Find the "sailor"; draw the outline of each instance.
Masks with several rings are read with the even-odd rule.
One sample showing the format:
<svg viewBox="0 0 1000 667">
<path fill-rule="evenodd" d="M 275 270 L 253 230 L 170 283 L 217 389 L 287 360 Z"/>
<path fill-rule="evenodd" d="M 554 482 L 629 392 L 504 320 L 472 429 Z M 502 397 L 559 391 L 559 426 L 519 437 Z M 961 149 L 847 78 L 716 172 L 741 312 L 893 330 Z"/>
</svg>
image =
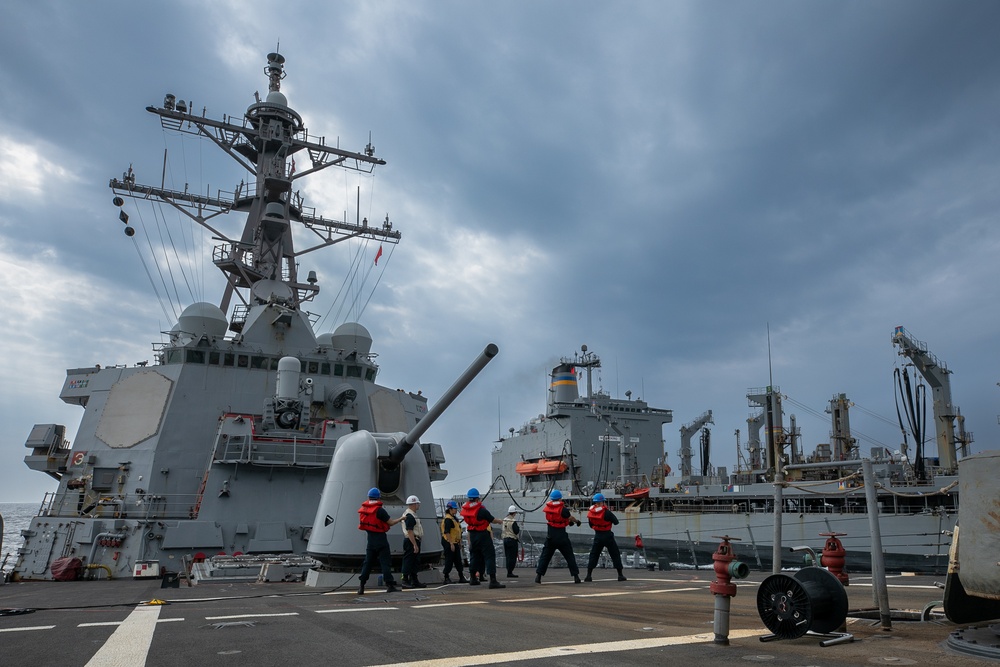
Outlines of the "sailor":
<svg viewBox="0 0 1000 667">
<path fill-rule="evenodd" d="M 579 570 L 566 529 L 569 524 L 582 525 L 581 521 L 575 518 L 562 501 L 562 493 L 558 489 L 551 491 L 550 498 L 544 508 L 544 512 L 548 526 L 546 539 L 536 569 L 535 583 L 540 584 L 542 578 L 545 574 L 552 557 L 557 550 L 561 553 L 567 562 L 570 572 L 574 579 L 574 583 L 582 583 L 579 577 Z"/>
<path fill-rule="evenodd" d="M 390 527 L 402 521 L 404 517 L 391 518 L 382 505 L 379 488 L 371 488 L 368 493 L 368 500 L 362 504 L 359 510 L 360 520 L 359 529 L 367 532 L 367 544 L 365 558 L 359 578 L 359 584 L 358 595 L 364 595 L 366 584 L 373 565 L 378 560 L 386 587 L 386 593 L 398 592 L 391 571 L 391 552 L 387 536 Z"/>
<path fill-rule="evenodd" d="M 501 536 L 503 543 L 508 578 L 519 578 L 513 571 L 517 561 L 517 555 L 520 529 L 516 519 L 517 505 L 511 505 L 508 510 L 508 514 L 502 521 L 502 529 Z"/>
<path fill-rule="evenodd" d="M 446 505 L 445 514 L 440 525 L 442 546 L 444 556 L 443 579 L 444 585 L 453 583 L 449 575 L 453 567 L 456 569 L 459 578 L 457 583 L 468 583 L 463 571 L 462 556 L 462 530 L 458 514 L 459 506 L 455 501 L 448 501 Z"/>
<path fill-rule="evenodd" d="M 612 531 L 612 526 L 619 523 L 617 517 L 607 508 L 603 494 L 598 493 L 593 496 L 593 504 L 589 509 L 587 517 L 590 526 L 595 532 L 587 567 L 587 574 L 584 581 L 592 582 L 592 573 L 596 566 L 602 551 L 606 548 L 618 573 L 618 581 L 627 581 L 623 573 L 623 568 L 619 549 Z"/>
<path fill-rule="evenodd" d="M 470 585 L 480 585 L 480 577 L 490 576 L 489 588 L 506 588 L 496 579 L 496 560 L 495 549 L 492 538 L 491 524 L 501 524 L 502 520 L 494 518 L 490 512 L 481 504 L 479 491 L 475 488 L 470 488 L 467 494 L 468 501 L 462 506 L 461 515 L 466 524 L 469 533 L 470 549 Z"/>
<path fill-rule="evenodd" d="M 418 581 L 418 556 L 423 535 L 423 529 L 419 518 L 416 513 L 420 505 L 419 497 L 412 495 L 406 499 L 407 508 L 404 512 L 401 527 L 404 534 L 403 549 L 402 572 L 403 588 L 425 588 L 427 585 Z"/>
</svg>

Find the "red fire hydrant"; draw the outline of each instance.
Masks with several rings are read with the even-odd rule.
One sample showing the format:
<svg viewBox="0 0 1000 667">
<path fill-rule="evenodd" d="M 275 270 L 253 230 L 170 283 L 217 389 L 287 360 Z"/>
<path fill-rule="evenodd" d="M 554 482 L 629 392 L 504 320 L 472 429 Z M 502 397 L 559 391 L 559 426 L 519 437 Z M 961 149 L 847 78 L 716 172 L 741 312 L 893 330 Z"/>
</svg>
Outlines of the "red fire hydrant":
<svg viewBox="0 0 1000 667">
<path fill-rule="evenodd" d="M 714 643 L 728 646 L 729 620 L 731 600 L 737 593 L 737 585 L 731 579 L 743 579 L 749 575 L 749 567 L 744 563 L 735 559 L 730 541 L 740 539 L 727 536 L 712 536 L 722 540 L 713 557 L 716 580 L 710 584 L 710 590 L 715 598 L 714 629 Z"/>
<path fill-rule="evenodd" d="M 829 532 L 819 534 L 827 538 L 822 551 L 820 563 L 845 586 L 849 585 L 849 578 L 848 574 L 845 570 L 846 558 L 846 551 L 838 537 L 847 535 L 843 533 Z"/>
</svg>

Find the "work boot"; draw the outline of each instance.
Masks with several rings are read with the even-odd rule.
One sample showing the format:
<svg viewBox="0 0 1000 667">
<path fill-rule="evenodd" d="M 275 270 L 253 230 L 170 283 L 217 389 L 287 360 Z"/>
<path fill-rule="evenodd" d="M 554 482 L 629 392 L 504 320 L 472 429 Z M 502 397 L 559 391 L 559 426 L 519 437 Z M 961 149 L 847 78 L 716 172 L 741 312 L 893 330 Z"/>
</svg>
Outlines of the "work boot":
<svg viewBox="0 0 1000 667">
<path fill-rule="evenodd" d="M 497 577 L 492 577 L 490 583 L 488 587 L 490 589 L 500 589 L 505 588 L 505 585 L 500 583 L 496 578 Z"/>
<path fill-rule="evenodd" d="M 617 580 L 620 581 L 625 581 L 627 580 L 622 571 L 620 569 L 618 572 L 618 576 Z"/>
<path fill-rule="evenodd" d="M 507 575 L 508 578 L 518 578 L 518 575 L 513 573 L 514 572 L 508 572 Z"/>
<path fill-rule="evenodd" d="M 391 593 L 400 592 L 399 588 L 396 587 L 394 583 L 389 583 L 387 586 L 386 593 Z"/>
<path fill-rule="evenodd" d="M 420 589 L 428 587 L 427 585 L 419 581 L 416 576 L 411 576 L 411 587 Z"/>
<path fill-rule="evenodd" d="M 541 584 L 541 578 L 542 578 L 540 574 L 536 574 L 536 576 L 534 582 L 537 584 Z"/>
<path fill-rule="evenodd" d="M 472 575 L 469 579 L 469 585 L 473 586 L 477 586 L 481 584 L 478 578 L 474 575 Z"/>
<path fill-rule="evenodd" d="M 365 585 L 360 583 L 357 593 L 360 596 L 365 594 Z"/>
<path fill-rule="evenodd" d="M 448 575 L 444 575 L 443 584 L 452 584 L 453 582 Z"/>
<path fill-rule="evenodd" d="M 459 578 L 458 583 L 462 584 L 467 583 L 468 583 L 468 579 L 463 575 L 465 574 L 460 572 L 459 574 Z"/>
<path fill-rule="evenodd" d="M 574 575 L 574 583 L 576 584 L 578 584 L 583 583 L 578 575 Z"/>
</svg>

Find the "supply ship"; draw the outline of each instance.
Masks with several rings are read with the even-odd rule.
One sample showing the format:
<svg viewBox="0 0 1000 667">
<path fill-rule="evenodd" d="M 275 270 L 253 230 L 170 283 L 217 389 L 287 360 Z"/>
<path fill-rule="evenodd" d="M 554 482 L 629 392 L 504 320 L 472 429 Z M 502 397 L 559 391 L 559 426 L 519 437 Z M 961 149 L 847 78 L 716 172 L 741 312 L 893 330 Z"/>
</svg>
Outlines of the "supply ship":
<svg viewBox="0 0 1000 667">
<path fill-rule="evenodd" d="M 160 105 L 147 107 L 166 131 L 209 140 L 248 173 L 231 191 L 203 192 L 140 184 L 132 167 L 109 183 L 126 237 L 136 236 L 126 202 L 175 210 L 220 241 L 211 251 L 212 261 L 226 279 L 220 303 L 195 302 L 185 307 L 163 341 L 154 345 L 153 363 L 69 368 L 59 398 L 82 409 L 82 419 L 72 444 L 62 423 L 36 424 L 26 439 L 26 466 L 58 481 L 57 491 L 47 494 L 24 536 L 13 573 L 15 580 L 44 580 L 58 577 L 54 563 L 72 562 L 88 576 L 117 578 L 161 569 L 182 570 L 181 560 L 258 554 L 305 555 L 338 440 L 357 431 L 406 434 L 428 413 L 426 396 L 380 385 L 372 336 L 359 322 L 346 322 L 326 333 L 313 331 L 318 317 L 305 309 L 321 289 L 316 271 L 301 274 L 299 264 L 310 253 L 350 239 L 370 241 L 378 247 L 375 261 L 402 236 L 387 217 L 381 224 L 325 218 L 306 205 L 295 182 L 330 166 L 367 175 L 384 163 L 370 143 L 354 153 L 311 134 L 281 91 L 285 57 L 271 52 L 265 68 L 269 90 L 263 100 L 258 93 L 243 115 L 215 120 L 172 93 Z M 446 477 L 441 445 L 422 443 L 414 450 L 431 481 Z M 245 218 L 241 228 L 228 233 L 221 220 Z M 402 504 L 393 487 L 384 489 L 387 504 Z"/>
<path fill-rule="evenodd" d="M 850 430 L 850 400 L 841 393 L 829 400 L 830 441 L 805 452 L 794 420 L 786 427 L 780 388 L 774 385 L 747 391 L 750 414 L 745 449 L 738 444 L 741 464 L 734 472 L 710 466 L 711 409 L 680 429 L 680 469 L 670 467 L 662 427 L 673 422 L 672 410 L 654 407 L 628 393 L 619 399 L 593 387 L 592 373 L 601 366 L 599 357 L 586 348 L 553 367 L 546 411 L 500 440 L 492 451 L 493 484 L 485 502 L 495 515 L 503 516 L 512 502 L 524 513 L 525 525 L 538 542 L 544 539 L 545 523 L 541 508 L 551 490 L 558 489 L 582 519 L 594 493 L 601 492 L 621 522 L 614 532 L 622 550 L 650 563 L 710 566 L 719 535 L 735 538 L 734 548 L 741 559 L 761 569 L 771 569 L 776 552 L 784 566 L 802 565 L 802 555 L 789 552 L 792 546 L 807 545 L 819 552 L 830 533 L 842 540 L 850 570 L 865 571 L 871 569 L 872 533 L 861 459 L 871 459 L 877 496 L 880 537 L 887 569 L 944 573 L 958 508 L 957 470 L 959 457 L 967 455 L 972 438 L 951 399 L 950 372 L 945 364 L 901 326 L 892 333 L 892 343 L 914 368 L 912 379 L 907 366 L 898 371 L 908 430 L 917 444 L 912 451 L 904 444 L 899 451 L 880 446 L 863 453 Z M 921 444 L 933 436 L 922 433 L 921 406 L 926 394 L 917 371 L 932 389 L 937 457 L 926 457 Z M 568 529 L 578 551 L 587 552 L 594 532 L 584 523 Z M 781 485 L 780 548 L 775 552 L 775 484 Z M 700 466 L 695 467 L 692 440 L 700 434 Z M 580 391 L 585 376 L 586 394 Z"/>
</svg>

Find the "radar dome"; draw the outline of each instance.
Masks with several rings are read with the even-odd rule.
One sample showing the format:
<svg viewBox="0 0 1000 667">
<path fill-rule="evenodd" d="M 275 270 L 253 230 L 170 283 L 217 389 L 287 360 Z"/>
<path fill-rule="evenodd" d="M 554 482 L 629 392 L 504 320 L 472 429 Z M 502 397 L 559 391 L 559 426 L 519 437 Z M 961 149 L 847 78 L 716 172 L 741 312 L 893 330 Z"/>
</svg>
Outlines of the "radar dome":
<svg viewBox="0 0 1000 667">
<path fill-rule="evenodd" d="M 196 302 L 187 307 L 180 316 L 175 329 L 190 334 L 199 336 L 205 334 L 215 337 L 223 336 L 228 328 L 228 321 L 222 310 L 213 304 L 205 302 Z"/>
<path fill-rule="evenodd" d="M 324 333 L 317 336 L 317 344 L 320 346 L 333 347 L 333 333 Z"/>
<path fill-rule="evenodd" d="M 288 107 L 287 99 L 285 95 L 279 91 L 272 91 L 267 94 L 266 100 L 267 103 L 279 105 Z"/>
<path fill-rule="evenodd" d="M 362 356 L 366 356 L 370 353 L 372 341 L 369 331 L 363 326 L 357 323 L 344 323 L 337 328 L 332 335 L 331 340 L 332 346 L 337 349 L 341 349 L 348 353 L 355 351 Z"/>
</svg>

